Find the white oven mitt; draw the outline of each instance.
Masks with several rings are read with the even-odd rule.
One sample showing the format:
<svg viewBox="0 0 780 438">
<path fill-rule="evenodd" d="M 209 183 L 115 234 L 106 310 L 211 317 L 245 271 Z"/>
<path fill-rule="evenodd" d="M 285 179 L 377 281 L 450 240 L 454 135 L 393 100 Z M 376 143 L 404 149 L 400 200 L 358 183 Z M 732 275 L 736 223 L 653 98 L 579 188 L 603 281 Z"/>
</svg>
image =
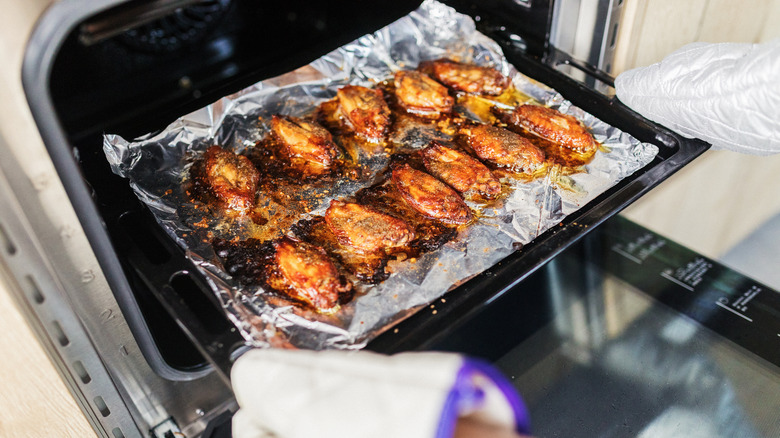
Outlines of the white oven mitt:
<svg viewBox="0 0 780 438">
<path fill-rule="evenodd" d="M 626 71 L 617 77 L 615 83 L 616 95 L 622 102 L 647 118 L 657 122 L 687 137 L 697 137 L 712 144 L 714 148 L 759 155 L 766 155 L 780 152 L 780 38 L 764 44 L 708 43 L 695 43 L 687 45 L 669 55 L 658 64 Z"/>
<path fill-rule="evenodd" d="M 314 351 L 269 349 L 255 349 L 244 354 L 236 361 L 231 373 L 232 386 L 241 409 L 233 416 L 233 438 L 451 438 L 457 418 L 462 417 L 525 434 L 529 433 L 528 415 L 521 400 L 508 381 L 489 365 L 454 354 L 440 353 L 409 353 L 387 356 L 369 352 Z"/>
</svg>

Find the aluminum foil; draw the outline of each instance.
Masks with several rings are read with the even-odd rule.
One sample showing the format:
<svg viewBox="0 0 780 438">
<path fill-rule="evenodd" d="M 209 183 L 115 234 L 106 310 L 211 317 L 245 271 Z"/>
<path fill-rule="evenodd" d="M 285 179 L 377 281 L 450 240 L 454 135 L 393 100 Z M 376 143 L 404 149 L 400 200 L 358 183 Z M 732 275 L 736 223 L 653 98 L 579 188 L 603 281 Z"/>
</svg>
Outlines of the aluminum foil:
<svg viewBox="0 0 780 438">
<path fill-rule="evenodd" d="M 473 19 L 435 1 L 426 1 L 419 9 L 375 33 L 362 37 L 295 71 L 256 84 L 177 120 L 163 131 L 130 141 L 113 134 L 104 136 L 104 152 L 115 173 L 127 178 L 138 197 L 151 209 L 161 226 L 185 249 L 188 257 L 201 269 L 228 315 L 248 342 L 255 346 L 291 346 L 314 349 L 336 348 L 345 349 L 361 348 L 368 340 L 475 275 L 487 269 L 562 220 L 624 178 L 650 163 L 658 151 L 657 146 L 643 143 L 570 104 L 559 93 L 523 75 L 505 60 L 498 44 L 476 31 Z M 421 61 L 446 57 L 494 67 L 513 79 L 513 86 L 535 101 L 556 108 L 583 121 L 603 147 L 579 173 L 564 176 L 550 171 L 547 176 L 529 182 L 513 181 L 511 194 L 499 204 L 483 210 L 477 222 L 461 232 L 454 241 L 417 259 L 391 263 L 392 276 L 375 286 L 358 285 L 358 296 L 333 315 L 324 315 L 289 305 L 277 305 L 263 290 L 238 287 L 221 265 L 209 242 L 215 236 L 251 234 L 251 224 L 234 223 L 230 226 L 204 214 L 183 192 L 191 162 L 214 143 L 237 152 L 253 147 L 268 132 L 267 122 L 273 114 L 305 115 L 336 94 L 337 89 L 347 84 L 372 86 L 392 76 L 395 71 L 416 67 Z M 370 176 L 357 181 L 333 181 L 311 189 L 325 196 L 302 196 L 320 201 L 309 206 L 306 216 L 322 215 L 330 199 L 347 197 L 371 182 Z M 413 148 L 426 145 L 430 137 L 441 133 L 414 130 L 403 142 Z M 361 156 L 374 171 L 386 164 L 381 157 Z"/>
</svg>

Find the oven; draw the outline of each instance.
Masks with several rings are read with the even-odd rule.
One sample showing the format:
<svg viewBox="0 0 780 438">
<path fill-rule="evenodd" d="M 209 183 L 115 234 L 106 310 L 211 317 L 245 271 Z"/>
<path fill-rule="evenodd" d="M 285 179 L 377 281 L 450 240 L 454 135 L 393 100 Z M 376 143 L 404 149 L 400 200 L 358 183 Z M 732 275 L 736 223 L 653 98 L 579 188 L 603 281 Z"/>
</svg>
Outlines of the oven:
<svg viewBox="0 0 780 438">
<path fill-rule="evenodd" d="M 7 282 L 32 323 L 38 327 L 51 356 L 98 434 L 107 437 L 166 436 L 229 436 L 230 413 L 236 409 L 226 374 L 245 343 L 196 269 L 122 179 L 111 172 L 101 147 L 103 133 L 119 133 L 129 139 L 162 129 L 173 120 L 254 83 L 293 70 L 330 51 L 401 18 L 419 6 L 419 1 L 377 2 L 370 7 L 355 1 L 316 3 L 293 1 L 278 3 L 226 0 L 74 1 L 32 2 L 18 11 L 29 20 L 27 39 L 18 39 L 18 83 L 12 95 L 24 109 L 4 122 L 0 139 L 3 208 L 0 212 L 0 237 Z M 609 124 L 659 148 L 656 159 L 508 257 L 444 296 L 432 311 L 426 307 L 369 343 L 368 349 L 389 353 L 417 349 L 456 350 L 495 361 L 527 396 L 543 435 L 554 431 L 549 413 L 570 398 L 588 394 L 605 374 L 622 372 L 609 388 L 621 394 L 658 383 L 632 372 L 654 351 L 679 349 L 677 359 L 689 368 L 714 366 L 706 351 L 718 347 L 732 360 L 757 369 L 776 387 L 777 350 L 767 346 L 779 339 L 776 292 L 709 263 L 702 277 L 722 272 L 734 282 L 712 298 L 706 281 L 689 285 L 684 267 L 699 258 L 681 248 L 667 256 L 673 244 L 614 215 L 707 149 L 707 144 L 680 136 L 633 113 L 609 94 L 611 78 L 600 69 L 609 65 L 622 2 L 603 2 L 593 11 L 593 29 L 575 31 L 570 22 L 575 2 L 500 0 L 477 2 L 455 0 L 443 2 L 474 18 L 477 28 L 499 44 L 508 60 L 522 73 L 554 88 L 571 102 Z M 615 415 L 624 414 L 633 428 L 648 427 L 672 405 L 637 392 L 630 400 L 614 396 Z M 607 435 L 605 421 L 584 425 L 588 436 Z M 573 41 L 592 39 L 590 49 L 573 57 Z M 686 407 L 706 416 L 716 405 L 701 403 Z M 694 360 L 683 357 L 687 344 L 701 352 Z M 657 263 L 652 277 L 637 260 Z M 667 397 L 678 402 L 690 394 L 682 390 Z M 675 288 L 690 289 L 691 297 L 679 298 Z M 734 295 L 758 291 L 748 302 Z M 651 333 L 668 330 L 672 340 Z M 734 395 L 713 391 L 715 397 Z"/>
</svg>

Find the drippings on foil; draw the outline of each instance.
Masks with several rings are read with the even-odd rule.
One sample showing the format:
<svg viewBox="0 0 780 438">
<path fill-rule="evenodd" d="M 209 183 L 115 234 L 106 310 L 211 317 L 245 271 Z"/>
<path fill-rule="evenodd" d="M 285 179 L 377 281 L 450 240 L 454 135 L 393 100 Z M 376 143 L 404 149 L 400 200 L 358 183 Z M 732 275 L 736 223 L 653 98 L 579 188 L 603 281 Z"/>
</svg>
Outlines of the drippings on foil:
<svg viewBox="0 0 780 438">
<path fill-rule="evenodd" d="M 523 75 L 505 60 L 498 44 L 476 31 L 473 19 L 435 1 L 426 1 L 414 12 L 371 35 L 366 35 L 295 71 L 256 84 L 177 120 L 160 133 L 128 141 L 114 134 L 104 136 L 104 151 L 114 173 L 127 178 L 138 197 L 148 206 L 167 233 L 185 249 L 187 256 L 199 267 L 230 318 L 248 342 L 256 346 L 290 345 L 310 349 L 360 349 L 367 341 L 466 280 L 487 269 L 565 218 L 624 178 L 650 163 L 658 152 L 657 146 L 643 143 L 574 106 L 555 91 Z M 602 147 L 593 160 L 577 173 L 568 174 L 553 165 L 542 179 L 511 182 L 511 193 L 497 206 L 482 209 L 479 220 L 443 247 L 413 260 L 391 262 L 393 273 L 388 279 L 374 286 L 361 285 L 357 297 L 334 314 L 324 315 L 289 305 L 281 305 L 260 289 L 238 287 L 222 267 L 210 243 L 213 237 L 263 237 L 263 229 L 288 229 L 297 219 L 321 215 L 332 199 L 346 198 L 371 182 L 372 176 L 388 164 L 385 155 L 365 156 L 366 178 L 329 180 L 300 197 L 308 200 L 299 217 L 278 218 L 275 227 L 258 228 L 247 219 L 227 220 L 215 217 L 184 193 L 189 167 L 209 146 L 216 144 L 240 153 L 267 135 L 270 118 L 274 113 L 301 116 L 311 113 L 319 104 L 334 97 L 338 88 L 350 84 L 374 87 L 397 71 L 416 67 L 422 61 L 446 57 L 494 67 L 511 78 L 517 93 L 512 101 L 498 103 L 511 106 L 529 99 L 575 116 L 588 127 Z M 395 141 L 418 149 L 440 132 L 416 133 Z M 459 107 L 460 113 L 479 120 L 479 107 L 491 104 L 474 99 Z M 271 218 L 280 201 L 261 192 L 258 205 Z"/>
</svg>

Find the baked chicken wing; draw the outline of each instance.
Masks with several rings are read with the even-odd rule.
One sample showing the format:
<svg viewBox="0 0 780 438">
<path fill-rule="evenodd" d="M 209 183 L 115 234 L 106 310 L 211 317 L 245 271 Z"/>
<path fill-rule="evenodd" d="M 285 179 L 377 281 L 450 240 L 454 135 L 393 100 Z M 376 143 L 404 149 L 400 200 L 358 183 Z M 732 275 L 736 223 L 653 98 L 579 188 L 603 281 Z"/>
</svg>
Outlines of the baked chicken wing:
<svg viewBox="0 0 780 438">
<path fill-rule="evenodd" d="M 500 119 L 510 125 L 523 128 L 545 139 L 561 145 L 566 148 L 582 153 L 594 153 L 598 146 L 590 132 L 574 117 L 545 106 L 527 104 L 518 106 L 511 112 L 498 112 Z"/>
<path fill-rule="evenodd" d="M 443 59 L 435 61 L 429 61 L 421 63 L 419 69 L 433 78 L 451 89 L 473 94 L 498 95 L 502 93 L 508 86 L 510 82 L 508 78 L 495 69 L 491 68 L 456 62 L 448 59 Z"/>
<path fill-rule="evenodd" d="M 223 149 L 218 146 L 211 146 L 206 152 L 202 161 L 197 166 L 196 176 L 205 187 L 231 210 L 242 212 L 246 211 L 254 206 L 259 177 L 258 171 L 248 158 Z"/>
<path fill-rule="evenodd" d="M 404 221 L 388 215 L 366 206 L 355 203 L 350 203 L 333 200 L 325 214 L 325 220 L 329 228 L 341 244 L 350 246 L 359 252 L 371 252 L 403 246 L 407 244 L 415 238 L 414 231 Z"/>
<path fill-rule="evenodd" d="M 384 99 L 382 91 L 378 89 L 372 89 L 360 86 L 349 85 L 337 90 L 337 98 L 341 112 L 355 133 L 364 137 L 368 140 L 374 142 L 381 142 L 384 138 L 390 124 L 390 111 Z"/>
<path fill-rule="evenodd" d="M 352 285 L 341 275 L 333 262 L 323 249 L 311 244 L 286 237 L 268 242 L 261 242 L 255 239 L 237 242 L 216 239 L 213 244 L 218 255 L 222 260 L 228 272 L 243 284 L 260 285 L 291 300 L 302 303 L 319 311 L 327 312 L 335 310 L 340 303 L 351 297 Z"/>
<path fill-rule="evenodd" d="M 387 252 L 379 250 L 371 252 L 360 251 L 348 244 L 342 244 L 326 222 L 324 217 L 319 216 L 309 219 L 304 219 L 298 222 L 291 227 L 293 233 L 302 240 L 323 248 L 329 254 L 339 261 L 344 268 L 358 279 L 369 284 L 376 284 L 388 278 L 390 273 L 386 269 L 390 256 Z"/>
<path fill-rule="evenodd" d="M 405 201 L 415 210 L 426 216 L 445 223 L 461 225 L 470 222 L 473 216 L 470 210 L 461 197 L 451 188 L 434 177 L 424 172 L 414 169 L 407 164 L 396 168 L 392 173 L 392 180 Z"/>
<path fill-rule="evenodd" d="M 473 192 L 486 197 L 493 197 L 501 191 L 501 186 L 499 181 L 486 166 L 476 159 L 464 153 L 434 141 L 426 148 L 421 151 L 425 167 L 430 173 L 443 181 L 461 193 Z"/>
<path fill-rule="evenodd" d="M 399 71 L 394 75 L 395 94 L 401 106 L 407 111 L 413 114 L 422 116 L 435 118 L 444 113 L 449 113 L 452 109 L 455 100 L 448 93 L 448 89 L 426 75 L 417 71 Z"/>
<path fill-rule="evenodd" d="M 337 148 L 330 133 L 324 128 L 316 123 L 290 116 L 273 115 L 271 123 L 271 128 L 274 138 L 279 142 L 279 153 L 305 176 L 313 176 L 325 174 L 329 171 L 337 156 Z"/>
<path fill-rule="evenodd" d="M 405 247 L 394 248 L 393 251 L 398 250 L 410 257 L 416 257 L 423 253 L 435 250 L 454 238 L 457 234 L 457 228 L 431 218 L 412 207 L 404 198 L 390 177 L 386 181 L 370 187 L 362 189 L 356 193 L 356 198 L 362 205 L 366 205 L 376 210 L 393 217 L 400 218 L 414 230 L 415 238 Z"/>
<path fill-rule="evenodd" d="M 303 242 L 287 238 L 283 238 L 275 243 L 276 254 L 275 259 L 281 277 L 279 278 L 280 286 L 286 286 L 288 293 L 291 297 L 307 303 L 320 310 L 328 310 L 338 306 L 340 294 L 347 291 L 351 288 L 341 277 L 336 267 L 322 248 Z"/>
<path fill-rule="evenodd" d="M 523 171 L 530 173 L 536 170 L 543 164 L 545 157 L 544 153 L 527 139 L 506 129 L 490 125 L 481 124 L 462 128 L 460 132 L 465 138 L 468 145 L 482 159 L 503 167 L 509 168 L 515 171 Z"/>
</svg>

